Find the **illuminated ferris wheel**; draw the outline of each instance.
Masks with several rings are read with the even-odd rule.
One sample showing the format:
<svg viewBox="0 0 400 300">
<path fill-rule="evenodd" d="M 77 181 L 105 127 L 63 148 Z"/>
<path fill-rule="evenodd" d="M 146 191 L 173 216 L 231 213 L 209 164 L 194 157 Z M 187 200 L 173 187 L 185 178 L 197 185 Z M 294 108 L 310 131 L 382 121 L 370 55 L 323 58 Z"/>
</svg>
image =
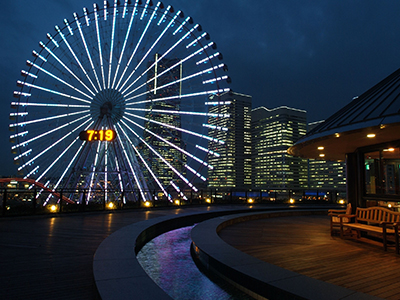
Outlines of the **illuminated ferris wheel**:
<svg viewBox="0 0 400 300">
<path fill-rule="evenodd" d="M 206 159 L 210 156 L 218 156 L 217 152 L 208 150 L 212 145 L 224 145 L 225 141 L 218 139 L 218 131 L 227 129 L 214 126 L 215 120 L 230 117 L 214 109 L 222 103 L 215 97 L 230 90 L 226 87 L 230 80 L 226 73 L 227 67 L 221 62 L 222 56 L 205 31 L 189 17 L 160 2 L 124 0 L 125 2 L 116 1 L 111 6 L 107 0 L 100 6 L 96 4 L 90 9 L 84 8 L 82 14 L 75 13 L 52 33 L 47 33 L 47 41 L 39 43 L 40 49 L 33 52 L 33 58 L 27 61 L 27 69 L 21 71 L 22 79 L 17 81 L 18 90 L 14 92 L 10 125 L 12 148 L 19 171 L 26 178 L 33 179 L 54 190 L 74 191 L 83 188 L 87 193 L 75 202 L 96 201 L 99 191 L 108 202 L 119 196 L 122 200 L 146 201 L 155 198 L 172 200 L 176 195 L 185 198 L 183 191 L 198 191 L 198 185 L 206 181 L 207 170 L 213 168 Z"/>
</svg>

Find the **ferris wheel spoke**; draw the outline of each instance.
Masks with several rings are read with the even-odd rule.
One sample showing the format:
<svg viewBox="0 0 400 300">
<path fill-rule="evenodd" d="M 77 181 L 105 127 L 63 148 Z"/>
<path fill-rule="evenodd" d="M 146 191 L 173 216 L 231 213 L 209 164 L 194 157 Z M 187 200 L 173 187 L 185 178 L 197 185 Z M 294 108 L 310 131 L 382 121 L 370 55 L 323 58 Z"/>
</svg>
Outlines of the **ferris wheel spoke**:
<svg viewBox="0 0 400 300">
<path fill-rule="evenodd" d="M 48 172 L 64 155 L 64 154 L 68 152 L 71 147 L 79 140 L 79 137 L 77 137 L 72 143 L 68 146 L 67 147 L 62 153 L 57 156 L 57 157 L 48 167 L 41 175 L 37 177 L 36 181 L 40 181 Z"/>
<path fill-rule="evenodd" d="M 134 20 L 137 9 L 138 4 L 138 0 L 136 0 L 136 2 L 132 11 L 132 12 L 127 30 L 123 45 L 119 59 L 114 77 L 112 85 L 112 88 L 114 88 L 116 79 L 121 65 L 122 60 L 124 56 L 126 45 L 128 41 L 128 39 L 132 26 L 133 20 Z M 127 4 L 127 0 L 126 0 L 124 8 L 123 18 L 125 15 L 125 13 Z"/>
<path fill-rule="evenodd" d="M 108 82 L 108 88 L 110 88 L 111 82 L 111 77 L 112 67 L 114 44 L 115 32 L 115 28 L 117 13 L 117 0 L 114 0 L 114 8 L 113 21 L 111 37 L 110 53 L 109 60 Z"/>
<path fill-rule="evenodd" d="M 148 50 L 143 56 L 139 63 L 136 66 L 130 75 L 125 83 L 120 87 L 122 88 L 126 83 L 133 75 L 147 58 L 154 48 L 159 42 L 165 34 L 169 28 L 173 25 L 178 17 L 179 16 L 181 15 L 181 11 L 178 11 L 162 32 L 157 38 L 152 45 L 153 46 L 150 46 Z M 124 91 L 123 93 L 124 93 L 131 87 L 133 83 L 127 87 Z"/>
<path fill-rule="evenodd" d="M 40 119 L 30 120 L 32 121 L 19 122 L 12 124 L 10 124 L 10 127 L 25 126 L 29 124 L 31 124 L 43 122 L 66 117 L 70 117 L 76 115 L 85 113 L 90 112 L 90 110 L 86 110 L 84 111 L 80 111 L 72 113 L 57 115 L 50 117 Z"/>
<path fill-rule="evenodd" d="M 91 99 L 92 97 L 88 95 L 79 89 L 65 81 L 52 73 L 43 68 L 36 64 L 28 60 L 27 63 L 30 66 L 32 66 L 39 70 L 55 79 L 60 82 L 67 86 L 75 91 L 76 91 L 88 98 Z"/>
<path fill-rule="evenodd" d="M 83 125 L 86 123 L 82 123 L 81 126 L 77 127 L 68 133 L 63 136 L 63 137 L 59 139 L 49 146 L 39 153 L 33 158 L 24 164 L 22 166 L 18 167 L 18 171 L 20 171 L 27 166 L 31 164 L 37 159 L 47 152 L 62 141 L 64 140 L 75 132 L 75 131 Z M 89 122 L 89 121 L 90 120 L 86 121 Z"/>
<path fill-rule="evenodd" d="M 11 102 L 11 106 L 23 106 L 44 107 L 50 107 L 69 108 L 90 108 L 90 106 L 88 105 L 78 105 L 68 104 L 50 103 L 36 103 L 28 102 L 24 103 L 18 102 Z"/>
<path fill-rule="evenodd" d="M 144 37 L 148 30 L 154 18 L 154 16 L 158 9 L 160 5 L 160 2 L 159 2 L 153 12 L 147 23 L 145 28 L 142 33 L 130 58 L 126 65 L 124 70 L 120 78 L 116 87 L 120 92 L 122 89 L 133 75 L 133 73 L 131 73 L 124 83 L 122 85 L 119 89 L 120 84 L 125 75 L 125 74 L 129 67 L 139 47 L 142 42 Z M 145 8 L 142 15 L 140 19 L 142 20 L 145 12 L 147 8 Z M 145 3 L 147 7 L 149 0 Z"/>
<path fill-rule="evenodd" d="M 95 95 L 91 89 L 67 66 L 65 64 L 57 55 L 55 55 L 43 42 L 39 42 L 40 46 L 44 49 L 55 59 L 73 76 L 76 80 L 90 92 L 93 96 Z"/>
<path fill-rule="evenodd" d="M 220 157 L 220 154 L 216 152 L 203 147 L 199 145 L 196 145 L 195 147 L 203 151 L 208 154 L 210 154 L 216 157 Z"/>
<path fill-rule="evenodd" d="M 70 52 L 86 77 L 89 81 L 96 93 L 98 92 L 98 91 L 88 74 L 86 70 L 83 66 L 76 54 L 63 34 L 58 26 L 55 27 L 61 37 L 68 48 Z M 77 15 L 78 14 L 74 13 L 74 17 L 75 17 L 77 23 L 80 27 L 80 23 L 78 19 L 77 20 Z"/>
<path fill-rule="evenodd" d="M 86 200 L 86 203 L 88 203 L 90 198 L 93 186 L 94 177 L 96 170 L 98 162 L 100 146 L 101 146 L 101 143 L 98 143 L 97 148 L 93 165 L 92 170 L 91 177 L 89 185 L 89 189 Z"/>
<path fill-rule="evenodd" d="M 170 200 L 171 200 L 167 192 L 164 187 L 161 183 L 157 177 L 148 165 L 143 157 L 140 153 L 136 148 L 129 137 L 125 130 L 124 130 L 120 124 L 117 125 L 124 134 L 129 143 L 130 143 L 136 154 L 140 159 L 145 167 L 152 177 L 159 187 L 163 192 L 166 197 Z"/>
<path fill-rule="evenodd" d="M 133 87 L 135 83 L 152 69 L 156 64 L 163 59 L 181 43 L 196 30 L 200 26 L 197 24 L 184 35 L 172 46 L 160 57 L 157 59 L 139 76 L 121 93 L 125 94 L 131 87 Z M 178 65 L 189 59 L 203 50 L 199 49 L 194 53 L 183 59 L 178 63 L 159 74 L 156 75 L 160 76 L 171 70 L 177 66 Z M 204 51 L 208 46 L 204 47 L 203 48 Z M 121 87 L 120 91 L 123 88 Z"/>
<path fill-rule="evenodd" d="M 99 17 L 97 9 L 97 4 L 94 4 L 94 10 L 95 18 L 96 30 L 97 40 L 99 55 L 100 66 L 101 70 L 103 86 L 104 90 L 106 88 L 105 79 L 104 67 L 103 60 L 102 48 L 101 44 L 101 40 L 99 24 Z M 106 17 L 106 12 L 105 15 Z"/>
<path fill-rule="evenodd" d="M 148 148 L 159 158 L 184 182 L 191 188 L 195 191 L 197 192 L 199 190 L 184 176 L 169 162 L 160 154 L 150 145 L 141 137 L 134 131 L 123 121 L 121 119 L 121 123 L 125 125 L 127 129 L 128 129 L 139 139 L 140 139 L 143 144 Z"/>
<path fill-rule="evenodd" d="M 120 134 L 117 134 L 117 137 L 120 144 L 122 148 L 122 150 L 128 163 L 136 184 L 139 189 L 142 199 L 146 199 L 146 197 L 143 190 L 142 185 L 139 181 L 139 180 L 133 166 L 132 165 L 131 158 L 130 160 L 126 150 L 121 138 Z"/>
<path fill-rule="evenodd" d="M 228 118 L 231 116 L 228 114 L 221 114 L 205 112 L 188 111 L 172 110 L 165 110 L 153 109 L 137 108 L 133 108 L 129 107 L 125 110 L 134 111 L 151 112 L 167 114 L 185 115 L 200 116 L 218 118 Z"/>
<path fill-rule="evenodd" d="M 34 141 L 44 137 L 52 134 L 64 128 L 82 120 L 91 116 L 89 115 L 87 115 L 70 122 L 55 128 L 51 130 L 47 131 L 28 140 L 26 140 L 18 144 L 11 147 L 12 150 L 16 149 L 20 147 L 25 146 L 30 143 Z M 77 127 L 78 128 L 80 127 L 89 121 L 91 120 L 89 119 Z"/>
<path fill-rule="evenodd" d="M 129 122 L 143 130 L 145 132 L 147 132 L 154 136 L 159 140 L 167 144 L 171 147 L 174 148 L 180 152 L 190 157 L 199 163 L 205 166 L 210 169 L 213 169 L 213 167 L 203 160 L 202 160 L 194 155 L 183 149 L 172 143 L 161 136 L 157 134 L 152 131 L 147 129 L 139 124 L 127 118 L 125 119 L 129 121 Z"/>
<path fill-rule="evenodd" d="M 36 89 L 40 90 L 54 94 L 64 97 L 72 99 L 86 103 L 90 103 L 92 102 L 73 96 L 68 94 L 62 93 L 58 91 L 43 87 L 25 82 L 18 80 L 17 83 L 18 86 L 25 86 Z"/>
<path fill-rule="evenodd" d="M 101 85 L 95 68 L 94 65 L 89 49 L 87 45 L 86 39 L 81 27 L 81 24 L 77 18 L 75 18 L 78 29 L 87 55 L 93 72 L 100 90 L 101 90 Z M 87 13 L 87 9 L 84 9 L 84 11 L 86 19 L 87 24 L 88 24 Z"/>
<path fill-rule="evenodd" d="M 166 87 L 174 85 L 194 78 L 198 76 L 202 76 L 203 75 L 214 71 L 221 68 L 224 68 L 225 66 L 224 64 L 220 64 L 220 65 L 209 68 L 187 76 L 168 83 L 164 85 L 157 87 L 137 95 L 135 95 L 135 98 L 148 94 L 155 92 L 158 90 L 166 88 Z M 218 81 L 223 80 L 228 78 L 228 76 L 223 76 L 214 80 Z M 208 81 L 203 81 L 203 84 L 210 83 L 212 83 Z M 155 79 L 152 79 L 145 83 L 147 84 L 153 80 Z M 128 98 L 127 101 L 131 100 L 133 98 Z M 127 96 L 131 93 L 129 93 L 124 96 Z"/>
</svg>

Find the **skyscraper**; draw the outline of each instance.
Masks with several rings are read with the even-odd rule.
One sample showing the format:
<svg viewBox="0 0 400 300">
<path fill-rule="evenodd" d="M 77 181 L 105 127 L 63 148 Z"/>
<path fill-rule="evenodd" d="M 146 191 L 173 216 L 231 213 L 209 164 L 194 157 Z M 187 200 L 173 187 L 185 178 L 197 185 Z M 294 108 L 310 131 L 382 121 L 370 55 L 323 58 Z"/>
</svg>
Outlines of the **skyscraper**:
<svg viewBox="0 0 400 300">
<path fill-rule="evenodd" d="M 166 87 L 161 86 L 179 80 L 182 76 L 182 66 L 179 62 L 179 59 L 166 59 L 158 60 L 158 54 L 154 59 L 158 61 L 148 73 L 147 80 L 151 80 L 147 85 L 148 95 L 147 100 L 152 100 L 146 103 L 145 123 L 144 140 L 155 150 L 179 172 L 184 175 L 185 169 L 186 156 L 175 148 L 159 138 L 155 134 L 159 136 L 165 140 L 181 149 L 185 148 L 182 138 L 182 132 L 159 124 L 164 124 L 171 125 L 176 128 L 181 127 L 181 115 L 172 113 L 165 113 L 165 111 L 174 111 L 179 110 L 180 102 L 179 98 L 167 100 L 163 99 L 167 97 L 180 95 L 181 83 L 177 82 Z M 145 147 L 144 153 L 150 167 L 164 186 L 169 186 L 172 179 L 178 184 L 182 182 L 175 173 L 155 154 L 149 149 Z M 150 183 L 154 180 L 145 170 L 145 176 Z M 159 74 L 172 67 L 173 68 L 160 76 Z M 150 61 L 149 66 L 155 62 Z"/>
<path fill-rule="evenodd" d="M 345 163 L 337 161 L 332 161 L 309 159 L 308 162 L 308 173 L 309 171 L 308 180 L 310 189 L 336 189 L 345 191 L 346 187 L 345 168 Z M 308 132 L 318 125 L 322 123 L 323 121 L 308 123 Z"/>
<path fill-rule="evenodd" d="M 223 94 L 218 98 L 214 96 L 209 97 L 210 104 L 214 101 L 222 102 L 222 105 L 210 106 L 209 113 L 218 113 L 229 114 L 230 118 L 209 118 L 209 124 L 214 126 L 215 129 L 209 129 L 209 135 L 214 138 L 225 141 L 224 145 L 209 142 L 209 150 L 218 153 L 219 157 L 209 155 L 209 163 L 215 168 L 208 171 L 208 180 L 210 188 L 230 189 L 246 189 L 251 187 L 251 115 L 252 97 L 250 96 L 233 92 L 228 92 Z"/>
<path fill-rule="evenodd" d="M 268 109 L 264 107 L 260 107 L 252 110 L 252 146 L 253 154 L 252 158 L 253 174 L 253 188 L 288 189 L 307 188 L 307 160 L 302 159 L 292 156 L 287 153 L 287 149 L 302 137 L 306 135 L 307 130 L 306 111 L 282 106 L 274 109 Z"/>
</svg>

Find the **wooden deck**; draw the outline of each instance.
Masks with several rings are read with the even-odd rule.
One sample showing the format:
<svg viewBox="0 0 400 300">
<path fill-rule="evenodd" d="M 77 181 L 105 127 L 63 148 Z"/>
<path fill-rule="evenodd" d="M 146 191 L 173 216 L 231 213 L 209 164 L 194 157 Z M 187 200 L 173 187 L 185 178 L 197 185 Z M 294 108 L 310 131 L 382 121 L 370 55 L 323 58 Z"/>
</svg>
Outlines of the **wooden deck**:
<svg viewBox="0 0 400 300">
<path fill-rule="evenodd" d="M 338 236 L 330 237 L 329 217 L 325 216 L 300 216 L 298 217 L 272 218 L 235 224 L 224 229 L 220 232 L 220 237 L 225 241 L 243 252 L 275 265 L 327 282 L 338 285 L 360 292 L 391 300 L 400 299 L 400 256 L 396 255 L 394 247 L 390 247 L 387 252 L 383 251 L 382 243 L 370 239 L 362 238 L 358 240 L 351 239 L 343 240 Z"/>
</svg>

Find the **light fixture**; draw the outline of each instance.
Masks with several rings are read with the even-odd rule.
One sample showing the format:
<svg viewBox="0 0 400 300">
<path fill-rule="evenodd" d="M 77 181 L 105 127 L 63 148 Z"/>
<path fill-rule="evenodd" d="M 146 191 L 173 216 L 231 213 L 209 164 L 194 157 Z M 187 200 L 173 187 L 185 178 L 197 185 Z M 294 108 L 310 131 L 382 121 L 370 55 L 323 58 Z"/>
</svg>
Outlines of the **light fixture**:
<svg viewBox="0 0 400 300">
<path fill-rule="evenodd" d="M 319 157 L 325 157 L 325 154 L 321 153 L 320 155 L 319 153 Z"/>
<path fill-rule="evenodd" d="M 50 208 L 51 213 L 52 212 L 56 212 L 57 210 L 57 205 L 51 205 Z"/>
<path fill-rule="evenodd" d="M 177 199 L 174 201 L 175 205 L 180 205 L 180 201 L 181 200 Z"/>
<path fill-rule="evenodd" d="M 320 146 L 316 149 L 320 150 L 324 150 L 324 147 L 322 146 Z"/>
<path fill-rule="evenodd" d="M 292 204 L 296 203 L 294 202 L 296 201 L 292 198 L 288 201 Z"/>
<path fill-rule="evenodd" d="M 376 134 L 372 133 L 366 135 L 368 136 L 366 137 L 371 138 L 375 138 L 376 136 Z"/>
<path fill-rule="evenodd" d="M 206 201 L 206 203 L 211 203 L 211 199 L 209 198 L 207 198 Z"/>
<path fill-rule="evenodd" d="M 114 204 L 111 202 L 109 202 L 108 205 L 107 205 L 109 209 L 113 209 L 114 208 Z"/>
<path fill-rule="evenodd" d="M 246 201 L 250 204 L 254 203 L 254 199 L 250 198 Z"/>
<path fill-rule="evenodd" d="M 150 207 L 151 205 L 150 201 L 145 201 L 144 204 L 145 207 Z"/>
<path fill-rule="evenodd" d="M 335 133 L 335 137 L 338 138 L 340 137 L 340 134 L 339 133 Z"/>
</svg>

